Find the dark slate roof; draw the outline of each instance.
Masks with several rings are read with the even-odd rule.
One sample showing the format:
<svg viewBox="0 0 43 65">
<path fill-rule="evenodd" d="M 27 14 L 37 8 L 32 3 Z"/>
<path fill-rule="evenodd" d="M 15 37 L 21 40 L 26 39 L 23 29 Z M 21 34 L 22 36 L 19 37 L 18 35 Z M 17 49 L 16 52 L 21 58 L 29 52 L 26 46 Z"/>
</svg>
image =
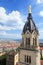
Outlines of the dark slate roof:
<svg viewBox="0 0 43 65">
<path fill-rule="evenodd" d="M 36 34 L 39 34 L 38 30 L 32 18 L 32 17 L 31 13 L 29 13 L 27 18 L 27 22 L 25 24 L 23 30 L 24 35 L 26 31 L 29 30 L 31 34 L 34 30 L 38 33 Z"/>
</svg>

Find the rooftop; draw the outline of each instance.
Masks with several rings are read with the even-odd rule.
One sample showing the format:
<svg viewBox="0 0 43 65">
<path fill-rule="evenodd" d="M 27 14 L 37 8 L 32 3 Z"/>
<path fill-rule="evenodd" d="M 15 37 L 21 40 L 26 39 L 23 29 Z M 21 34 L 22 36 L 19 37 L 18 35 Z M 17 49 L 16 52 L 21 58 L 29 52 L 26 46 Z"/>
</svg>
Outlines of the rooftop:
<svg viewBox="0 0 43 65">
<path fill-rule="evenodd" d="M 43 65 L 43 60 L 41 60 L 41 65 Z"/>
</svg>

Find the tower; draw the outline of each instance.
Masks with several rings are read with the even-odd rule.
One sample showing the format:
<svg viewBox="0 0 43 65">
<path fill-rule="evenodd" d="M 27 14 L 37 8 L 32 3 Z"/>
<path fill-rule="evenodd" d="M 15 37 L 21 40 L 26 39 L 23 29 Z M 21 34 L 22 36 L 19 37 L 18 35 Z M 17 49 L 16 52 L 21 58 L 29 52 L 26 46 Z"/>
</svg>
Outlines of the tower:
<svg viewBox="0 0 43 65">
<path fill-rule="evenodd" d="M 38 39 L 39 33 L 37 28 L 33 20 L 32 16 L 31 5 L 29 5 L 28 10 L 28 15 L 27 20 L 24 26 L 22 33 L 22 42 L 19 49 L 19 65 L 40 65 L 40 51 Z"/>
</svg>

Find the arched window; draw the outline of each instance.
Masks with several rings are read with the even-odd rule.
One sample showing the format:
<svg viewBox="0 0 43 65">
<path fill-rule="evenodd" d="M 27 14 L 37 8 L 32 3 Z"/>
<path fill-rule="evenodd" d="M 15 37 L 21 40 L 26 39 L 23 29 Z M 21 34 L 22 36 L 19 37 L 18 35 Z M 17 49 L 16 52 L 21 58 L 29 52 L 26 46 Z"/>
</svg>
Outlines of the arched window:
<svg viewBox="0 0 43 65">
<path fill-rule="evenodd" d="M 24 38 L 22 38 L 22 43 L 24 43 Z"/>
<path fill-rule="evenodd" d="M 26 54 L 25 56 L 25 63 L 26 61 Z"/>
<path fill-rule="evenodd" d="M 36 46 L 37 44 L 37 38 L 33 38 L 33 45 Z"/>
<path fill-rule="evenodd" d="M 34 37 L 33 39 L 33 46 L 34 44 Z"/>
<path fill-rule="evenodd" d="M 27 64 L 29 61 L 29 59 L 27 55 Z"/>
<path fill-rule="evenodd" d="M 29 63 L 31 63 L 31 56 L 29 56 Z"/>
<path fill-rule="evenodd" d="M 30 45 L 30 38 L 26 38 L 26 45 Z"/>
<path fill-rule="evenodd" d="M 35 47 L 37 44 L 37 38 L 35 38 Z"/>
</svg>

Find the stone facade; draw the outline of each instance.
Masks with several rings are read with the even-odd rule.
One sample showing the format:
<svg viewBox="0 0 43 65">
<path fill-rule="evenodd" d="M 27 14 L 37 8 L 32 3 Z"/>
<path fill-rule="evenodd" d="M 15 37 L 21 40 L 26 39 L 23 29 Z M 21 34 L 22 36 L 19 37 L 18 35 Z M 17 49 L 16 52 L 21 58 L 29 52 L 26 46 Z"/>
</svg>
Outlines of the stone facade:
<svg viewBox="0 0 43 65">
<path fill-rule="evenodd" d="M 18 61 L 19 55 L 19 53 L 17 53 L 14 58 L 14 63 L 15 61 L 14 65 L 16 65 Z"/>
<path fill-rule="evenodd" d="M 29 10 L 28 17 L 28 19 L 24 26 L 22 34 L 22 42 L 19 48 L 19 56 L 18 65 L 40 65 L 40 49 L 38 39 L 39 34 L 36 26 L 34 22 L 33 21 L 31 14 L 31 11 L 30 13 L 31 10 Z M 30 5 L 29 8 L 31 9 Z"/>
<path fill-rule="evenodd" d="M 14 62 L 15 54 L 14 50 L 12 50 L 8 52 L 7 53 L 6 65 L 14 65 Z"/>
<path fill-rule="evenodd" d="M 28 9 L 29 9 L 27 20 L 27 21 L 24 26 L 22 34 L 22 42 L 20 46 L 17 50 L 18 51 L 14 56 L 13 54 L 12 58 L 10 57 L 12 56 L 8 56 L 11 58 L 10 60 L 10 61 L 6 63 L 8 63 L 7 65 L 35 65 L 40 65 L 40 49 L 38 39 L 39 33 L 37 28 L 32 18 L 31 12 L 30 8 L 31 10 L 31 6 L 30 5 Z M 9 63 L 10 62 L 13 62 L 11 61 L 12 60 L 14 60 L 13 63 L 13 64 L 10 63 L 10 64 Z"/>
</svg>

